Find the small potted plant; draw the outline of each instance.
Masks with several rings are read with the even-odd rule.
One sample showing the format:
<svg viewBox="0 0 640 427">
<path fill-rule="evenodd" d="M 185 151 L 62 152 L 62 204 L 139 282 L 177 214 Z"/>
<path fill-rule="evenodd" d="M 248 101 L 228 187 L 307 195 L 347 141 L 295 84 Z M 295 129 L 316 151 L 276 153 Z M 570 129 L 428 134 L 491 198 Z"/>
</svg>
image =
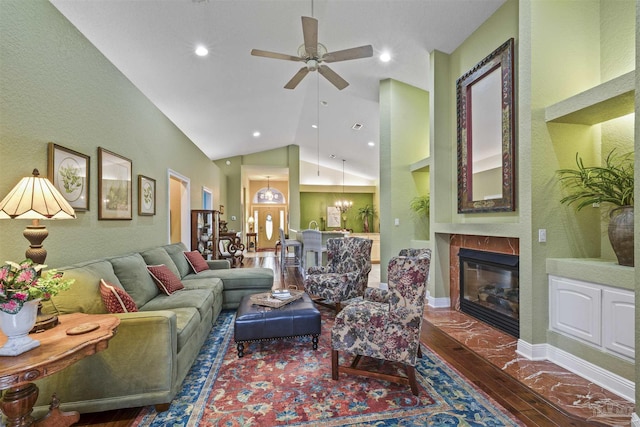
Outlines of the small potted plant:
<svg viewBox="0 0 640 427">
<path fill-rule="evenodd" d="M 413 198 L 410 202 L 410 208 L 418 218 L 428 218 L 430 209 L 430 195 L 424 195 L 422 196 L 418 196 Z"/>
<path fill-rule="evenodd" d="M 576 211 L 588 206 L 603 204 L 609 207 L 609 217 L 608 234 L 612 246 L 620 265 L 634 266 L 634 226 L 633 222 L 634 214 L 633 208 L 634 198 L 634 153 L 617 154 L 614 149 L 607 156 L 602 166 L 585 166 L 581 157 L 576 152 L 576 169 L 562 169 L 557 171 L 561 182 L 569 194 L 561 199 L 561 203 L 569 205 L 576 203 Z"/>
<path fill-rule="evenodd" d="M 0 327 L 8 338 L 6 342 L 0 349 L 0 356 L 15 356 L 38 346 L 39 342 L 28 337 L 28 333 L 35 324 L 39 301 L 48 299 L 62 291 L 68 289 L 74 280 L 63 280 L 63 274 L 53 270 L 48 270 L 39 275 L 40 271 L 47 266 L 36 264 L 27 259 L 20 263 L 8 262 L 0 268 Z"/>
<path fill-rule="evenodd" d="M 414 218 L 414 228 L 415 238 L 425 240 L 429 239 L 429 223 L 430 201 L 430 195 L 423 195 L 415 197 L 410 201 L 409 206 Z"/>
</svg>

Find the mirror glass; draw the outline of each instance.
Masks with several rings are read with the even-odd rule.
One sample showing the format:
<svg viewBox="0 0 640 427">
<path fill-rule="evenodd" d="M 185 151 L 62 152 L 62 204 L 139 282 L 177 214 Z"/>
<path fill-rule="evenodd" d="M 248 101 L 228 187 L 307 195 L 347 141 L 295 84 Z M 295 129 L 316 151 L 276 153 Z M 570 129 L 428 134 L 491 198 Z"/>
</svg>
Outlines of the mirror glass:
<svg viewBox="0 0 640 427">
<path fill-rule="evenodd" d="M 513 165 L 514 156 L 513 39 L 510 39 L 493 52 L 457 81 L 458 145 L 458 213 L 509 211 L 515 210 L 514 177 Z"/>
</svg>

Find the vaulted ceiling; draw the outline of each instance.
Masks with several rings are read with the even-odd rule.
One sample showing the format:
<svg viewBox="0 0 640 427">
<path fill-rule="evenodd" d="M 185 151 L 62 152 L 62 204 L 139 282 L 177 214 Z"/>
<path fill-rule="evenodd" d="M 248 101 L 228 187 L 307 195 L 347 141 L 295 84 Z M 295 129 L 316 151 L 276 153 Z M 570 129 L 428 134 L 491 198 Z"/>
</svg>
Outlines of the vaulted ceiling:
<svg viewBox="0 0 640 427">
<path fill-rule="evenodd" d="M 379 81 L 391 78 L 429 91 L 429 53 L 434 50 L 450 53 L 502 4 L 504 0 L 316 0 L 236 0 L 132 0 L 106 1 L 50 0 L 54 5 L 143 93 L 212 160 L 247 154 L 294 144 L 299 145 L 301 161 L 341 171 L 344 158 L 347 172 L 367 180 L 376 180 L 379 172 Z M 293 91 L 283 88 L 303 63 L 250 56 L 251 48 L 295 55 L 303 40 L 301 16 L 313 16 L 319 20 L 318 40 L 331 52 L 368 44 L 373 46 L 373 57 L 329 64 L 332 69 L 351 84 L 340 91 L 316 72 L 309 73 Z M 198 44 L 208 48 L 208 56 L 200 57 L 193 52 Z M 391 61 L 384 63 L 377 57 L 384 52 L 390 52 Z M 360 130 L 352 129 L 355 123 L 362 125 Z"/>
</svg>

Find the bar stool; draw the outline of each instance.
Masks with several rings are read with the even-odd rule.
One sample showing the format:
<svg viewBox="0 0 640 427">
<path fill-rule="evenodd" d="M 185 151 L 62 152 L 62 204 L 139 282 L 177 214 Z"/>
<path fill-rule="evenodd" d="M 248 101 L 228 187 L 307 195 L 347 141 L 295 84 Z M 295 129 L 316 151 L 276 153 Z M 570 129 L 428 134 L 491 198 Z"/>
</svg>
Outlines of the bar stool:
<svg viewBox="0 0 640 427">
<path fill-rule="evenodd" d="M 300 241 L 293 239 L 286 239 L 283 228 L 279 228 L 280 240 L 280 258 L 281 270 L 283 274 L 286 265 L 287 257 L 289 248 L 293 248 L 294 252 L 293 263 L 289 264 L 291 266 L 300 267 L 301 258 L 302 254 L 302 244 Z"/>
<path fill-rule="evenodd" d="M 319 230 L 308 229 L 302 231 L 303 240 L 303 251 L 302 260 L 303 268 L 306 269 L 307 256 L 308 252 L 313 252 L 315 256 L 315 266 L 319 266 L 322 265 L 323 253 L 327 251 L 327 247 L 322 245 L 322 234 Z"/>
</svg>

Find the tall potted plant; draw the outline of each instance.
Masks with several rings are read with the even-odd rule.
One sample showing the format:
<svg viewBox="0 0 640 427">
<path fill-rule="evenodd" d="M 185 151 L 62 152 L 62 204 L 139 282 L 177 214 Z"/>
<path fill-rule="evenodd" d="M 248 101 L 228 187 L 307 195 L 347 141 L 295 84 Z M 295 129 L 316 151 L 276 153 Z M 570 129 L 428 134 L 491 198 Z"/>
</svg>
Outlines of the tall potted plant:
<svg viewBox="0 0 640 427">
<path fill-rule="evenodd" d="M 576 210 L 595 204 L 604 204 L 610 206 L 608 232 L 611 244 L 620 265 L 634 266 L 634 153 L 617 154 L 614 149 L 607 156 L 602 166 L 585 166 L 581 157 L 576 153 L 576 169 L 562 169 L 557 171 L 560 181 L 570 193 L 561 199 L 561 203 L 569 205 L 576 203 Z"/>
<path fill-rule="evenodd" d="M 358 209 L 358 216 L 363 222 L 363 233 L 370 233 L 369 216 L 373 220 L 375 213 L 374 207 L 367 204 L 367 205 Z"/>
</svg>

